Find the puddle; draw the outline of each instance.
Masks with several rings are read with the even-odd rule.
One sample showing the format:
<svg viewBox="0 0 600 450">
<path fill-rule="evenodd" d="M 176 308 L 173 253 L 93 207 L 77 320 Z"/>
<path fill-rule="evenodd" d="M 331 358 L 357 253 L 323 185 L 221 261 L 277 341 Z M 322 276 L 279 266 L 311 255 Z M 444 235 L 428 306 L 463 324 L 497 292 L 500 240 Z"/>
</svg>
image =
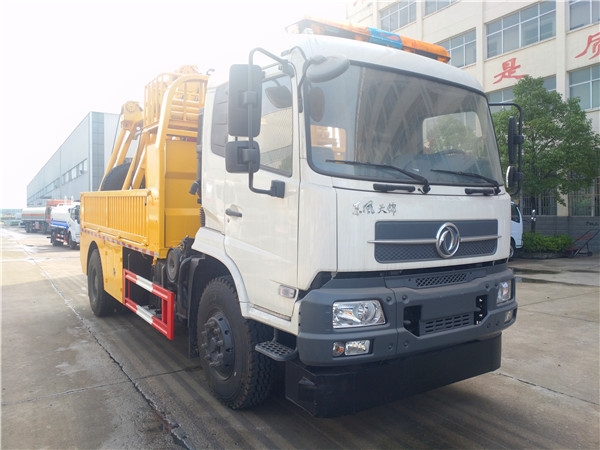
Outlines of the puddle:
<svg viewBox="0 0 600 450">
<path fill-rule="evenodd" d="M 540 284 L 544 284 L 553 283 L 552 281 L 544 280 L 529 278 L 524 278 L 516 276 L 514 280 L 518 283 L 523 283 Z"/>
<path fill-rule="evenodd" d="M 547 274 L 557 274 L 561 272 L 559 271 L 539 270 L 529 269 L 517 268 L 513 268 L 514 273 L 517 274 L 529 274 L 533 275 L 540 274 L 540 275 Z"/>
</svg>

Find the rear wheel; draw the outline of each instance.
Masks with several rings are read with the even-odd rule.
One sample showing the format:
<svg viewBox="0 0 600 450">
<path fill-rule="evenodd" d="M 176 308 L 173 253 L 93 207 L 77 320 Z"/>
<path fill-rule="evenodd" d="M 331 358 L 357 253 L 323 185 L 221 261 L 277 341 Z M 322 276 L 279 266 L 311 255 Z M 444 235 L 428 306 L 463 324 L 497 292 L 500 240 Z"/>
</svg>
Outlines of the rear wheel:
<svg viewBox="0 0 600 450">
<path fill-rule="evenodd" d="M 62 241 L 58 240 L 57 240 L 55 231 L 51 231 L 50 236 L 50 240 L 52 245 L 55 246 L 61 246 L 63 245 Z"/>
<path fill-rule="evenodd" d="M 211 391 L 219 400 L 232 409 L 240 409 L 254 406 L 265 400 L 270 392 L 273 380 L 274 367 L 271 359 L 255 351 L 256 344 L 270 339 L 270 329 L 264 325 L 253 321 L 244 319 L 241 315 L 237 293 L 231 277 L 219 277 L 210 282 L 203 293 L 198 310 L 198 340 L 202 365 L 207 377 Z"/>
<path fill-rule="evenodd" d="M 113 310 L 115 305 L 114 301 L 110 295 L 104 291 L 103 273 L 100 256 L 98 251 L 96 248 L 91 254 L 88 265 L 88 294 L 91 308 L 94 314 L 99 317 L 109 315 Z"/>
</svg>

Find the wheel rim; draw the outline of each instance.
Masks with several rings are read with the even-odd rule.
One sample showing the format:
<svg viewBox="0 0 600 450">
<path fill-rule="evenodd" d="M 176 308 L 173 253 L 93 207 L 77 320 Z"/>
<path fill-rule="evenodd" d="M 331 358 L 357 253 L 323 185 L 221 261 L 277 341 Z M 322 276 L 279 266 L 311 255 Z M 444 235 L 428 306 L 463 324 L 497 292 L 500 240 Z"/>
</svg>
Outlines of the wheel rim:
<svg viewBox="0 0 600 450">
<path fill-rule="evenodd" d="M 232 333 L 228 321 L 222 313 L 217 313 L 208 319 L 204 326 L 205 330 L 203 331 L 204 339 L 203 347 L 205 351 L 205 358 L 208 362 L 208 364 L 212 371 L 223 379 L 229 378 L 234 373 L 234 363 L 235 357 Z"/>
<path fill-rule="evenodd" d="M 99 289 L 100 291 L 99 283 L 99 279 L 98 272 L 94 269 L 92 269 L 91 278 L 91 297 L 93 302 L 95 303 L 98 297 Z"/>
</svg>

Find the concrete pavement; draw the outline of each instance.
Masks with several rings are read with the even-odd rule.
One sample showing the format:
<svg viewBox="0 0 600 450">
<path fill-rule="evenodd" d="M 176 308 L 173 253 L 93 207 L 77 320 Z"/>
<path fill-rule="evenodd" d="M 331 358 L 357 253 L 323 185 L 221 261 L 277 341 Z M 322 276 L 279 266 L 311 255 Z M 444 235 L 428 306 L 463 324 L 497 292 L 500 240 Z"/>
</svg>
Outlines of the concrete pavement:
<svg viewBox="0 0 600 450">
<path fill-rule="evenodd" d="M 502 366 L 498 372 L 515 379 L 524 381 L 551 394 L 562 395 L 588 403 L 596 411 L 583 426 L 590 426 L 595 433 L 595 449 L 600 446 L 600 422 L 597 415 L 600 402 L 600 336 L 599 332 L 600 314 L 600 258 L 595 255 L 570 258 L 542 259 L 531 259 L 517 258 L 509 264 L 514 270 L 517 281 L 518 318 L 515 324 L 504 333 Z M 575 414 L 579 406 L 575 404 L 565 408 L 571 414 Z M 539 404 L 536 409 L 545 409 L 551 405 Z M 582 448 L 582 444 L 573 443 L 572 448 Z M 556 427 L 565 427 L 558 421 Z"/>
<path fill-rule="evenodd" d="M 71 272 L 78 269 L 73 258 L 78 258 L 78 253 L 66 248 L 58 249 L 52 247 L 39 236 L 40 248 L 49 253 L 42 254 L 20 243 L 16 234 L 6 234 L 4 229 L 0 229 L 2 235 L 1 348 L 2 370 L 1 449 L 130 448 L 174 448 L 173 441 L 169 433 L 163 433 L 163 422 L 108 353 L 98 344 L 66 297 L 56 287 L 56 279 L 50 277 L 36 259 L 53 258 L 56 252 L 64 250 L 70 259 Z M 81 284 L 83 277 L 69 277 L 69 270 L 64 265 L 64 283 Z M 56 257 L 55 265 L 65 264 Z"/>
<path fill-rule="evenodd" d="M 571 258 L 531 259 L 517 257 L 508 264 L 513 268 L 518 279 L 523 280 L 536 280 L 563 283 L 570 285 L 593 286 L 600 287 L 600 255 L 596 254 L 591 256 L 578 256 Z"/>
<path fill-rule="evenodd" d="M 260 433 L 268 433 L 272 420 L 278 428 L 280 416 L 289 421 L 282 427 L 302 434 L 309 422 L 317 430 L 330 430 L 340 448 L 350 448 L 353 441 L 338 431 L 354 428 L 356 420 L 368 421 L 377 416 L 387 425 L 378 430 L 400 448 L 405 441 L 421 447 L 585 448 L 599 448 L 599 294 L 600 262 L 597 256 L 579 256 L 573 259 L 531 260 L 517 258 L 510 264 L 517 276 L 518 321 L 504 333 L 502 366 L 498 371 L 352 417 L 323 421 L 308 419 L 294 410 L 282 414 L 275 401 L 256 412 Z M 10 233 L 0 229 L 2 240 L 2 443 L 2 449 L 66 448 L 181 448 L 149 400 L 157 401 L 153 383 L 151 393 L 143 396 L 139 389 L 143 381 L 130 378 L 107 345 L 101 345 L 90 324 L 91 313 L 81 311 L 87 300 L 84 277 L 80 272 L 77 252 L 64 248 L 53 248 L 44 237 Z M 175 414 L 177 421 L 199 423 L 201 429 L 216 420 L 215 429 L 226 433 L 228 422 L 222 417 L 239 419 L 235 429 L 247 423 L 254 414 L 196 410 L 190 417 Z M 413 409 L 433 401 L 436 407 L 413 416 Z M 189 442 L 203 442 L 202 435 L 189 434 Z M 190 433 L 195 429 L 188 423 L 179 430 Z M 461 438 L 446 440 L 451 430 Z M 448 430 L 440 426 L 441 418 L 448 421 Z M 164 383 L 165 377 L 159 376 L 155 383 Z M 252 428 L 240 428 L 242 433 L 249 433 Z M 213 430 L 206 431 L 214 440 Z"/>
</svg>

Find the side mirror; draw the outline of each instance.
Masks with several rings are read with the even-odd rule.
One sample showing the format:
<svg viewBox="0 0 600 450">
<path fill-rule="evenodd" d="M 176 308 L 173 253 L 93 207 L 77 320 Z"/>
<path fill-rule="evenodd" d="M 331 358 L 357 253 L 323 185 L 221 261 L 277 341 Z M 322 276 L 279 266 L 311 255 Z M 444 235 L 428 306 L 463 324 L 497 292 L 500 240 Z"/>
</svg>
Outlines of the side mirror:
<svg viewBox="0 0 600 450">
<path fill-rule="evenodd" d="M 260 166 L 260 153 L 258 141 L 232 141 L 226 143 L 226 171 L 230 173 L 253 173 L 257 172 Z"/>
<path fill-rule="evenodd" d="M 280 180 L 272 180 L 270 190 L 256 188 L 253 183 L 253 174 L 258 171 L 260 167 L 260 151 L 258 142 L 254 141 L 232 141 L 227 143 L 226 148 L 226 171 L 230 173 L 249 173 L 248 185 L 250 190 L 255 193 L 264 194 L 279 198 L 284 198 L 285 192 L 285 183 Z"/>
<path fill-rule="evenodd" d="M 261 106 L 262 102 L 262 71 L 259 65 L 251 65 L 240 64 L 231 66 L 229 76 L 228 120 L 228 132 L 231 136 L 252 137 L 259 136 L 260 130 Z"/>
<path fill-rule="evenodd" d="M 309 81 L 315 83 L 323 82 L 331 80 L 343 74 L 349 67 L 350 63 L 347 57 L 343 56 L 333 56 L 325 57 L 319 55 L 309 60 L 309 65 L 306 71 L 306 76 Z"/>
<path fill-rule="evenodd" d="M 508 150 L 509 164 L 513 165 L 517 163 L 517 158 L 519 146 L 523 143 L 523 136 L 519 134 L 518 135 L 516 118 L 511 116 L 509 119 L 508 128 Z"/>
<path fill-rule="evenodd" d="M 506 187 L 510 189 L 515 187 L 519 185 L 523 179 L 523 175 L 521 171 L 520 173 L 515 166 L 508 166 L 506 173 Z"/>
</svg>

